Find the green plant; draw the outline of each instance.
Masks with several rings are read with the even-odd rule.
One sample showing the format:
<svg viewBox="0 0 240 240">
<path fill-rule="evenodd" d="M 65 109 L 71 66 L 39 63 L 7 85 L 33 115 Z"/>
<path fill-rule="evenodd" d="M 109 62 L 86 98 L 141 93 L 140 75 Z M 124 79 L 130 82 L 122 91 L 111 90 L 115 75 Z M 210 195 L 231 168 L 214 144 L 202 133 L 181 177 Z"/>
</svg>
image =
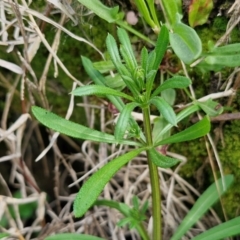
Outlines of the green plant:
<svg viewBox="0 0 240 240">
<path fill-rule="evenodd" d="M 197 34 L 193 29 L 182 22 L 176 1 L 162 1 L 167 23 L 160 26 L 157 20 L 152 1 L 136 1 L 139 10 L 148 24 L 153 28 L 154 32 L 159 33 L 155 48 L 150 52 L 144 47 L 141 51 L 141 59 L 139 64 L 136 59 L 128 35 L 124 28 L 142 38 L 144 37 L 122 22 L 122 16 L 116 7 L 111 9 L 106 7 L 98 1 L 79 1 L 99 16 L 109 22 L 115 22 L 122 27 L 117 30 L 119 40 L 121 44 L 119 48 L 113 36 L 109 34 L 106 40 L 107 49 L 113 63 L 112 67 L 116 70 L 122 88 L 126 88 L 128 94 L 112 86 L 88 58 L 82 57 L 83 66 L 94 83 L 93 85 L 83 86 L 74 90 L 71 94 L 78 96 L 94 95 L 107 98 L 118 109 L 119 114 L 113 135 L 94 130 L 67 120 L 36 106 L 32 107 L 32 111 L 36 118 L 46 126 L 69 136 L 91 141 L 134 146 L 135 148 L 127 153 L 112 160 L 89 178 L 81 188 L 74 201 L 74 215 L 81 218 L 93 204 L 104 205 L 118 209 L 125 217 L 119 224 L 128 224 L 132 227 L 136 228 L 143 239 L 150 239 L 141 222 L 145 219 L 144 214 L 146 208 L 139 209 L 138 201 L 134 199 L 133 210 L 124 204 L 104 200 L 96 201 L 104 187 L 119 169 L 142 152 L 146 151 L 152 191 L 152 205 L 153 227 L 152 239 L 156 240 L 161 239 L 162 232 L 161 227 L 161 195 L 157 167 L 169 168 L 177 164 L 179 160 L 165 156 L 156 150 L 157 147 L 167 144 L 188 141 L 204 136 L 210 131 L 210 125 L 209 116 L 215 116 L 221 112 L 222 108 L 217 108 L 218 104 L 210 100 L 203 102 L 199 102 L 192 98 L 186 88 L 190 86 L 191 80 L 185 76 L 175 75 L 164 81 L 154 89 L 154 82 L 158 70 L 168 46 L 169 42 L 175 53 L 184 64 L 190 64 L 202 54 L 201 42 Z M 211 186 L 199 199 L 171 239 L 180 239 L 192 225 L 199 219 L 226 190 L 233 181 L 233 176 L 227 176 Z M 190 105 L 176 115 L 174 109 L 164 96 L 164 92 L 183 88 L 191 100 Z M 205 55 L 204 64 L 211 66 L 224 67 L 217 59 L 221 56 L 233 59 L 238 52 L 232 51 L 236 46 L 230 45 L 226 48 L 211 48 L 211 52 Z M 197 237 L 194 239 L 205 239 L 204 234 L 208 234 L 208 239 L 219 239 L 219 228 L 223 229 L 222 236 L 227 237 L 240 232 L 236 226 L 240 223 L 238 218 L 229 223 L 234 229 L 229 232 L 229 225 L 223 224 Z M 176 126 L 179 122 L 193 113 L 201 110 L 207 114 L 203 119 L 186 129 L 171 136 L 169 131 Z M 155 106 L 160 114 L 162 122 L 161 128 L 153 133 L 150 118 L 150 106 Z M 143 127 L 138 124 L 130 114 L 136 108 L 140 109 L 143 116 Z M 236 63 L 232 60 L 229 64 L 231 66 Z M 46 239 L 55 239 L 51 237 Z"/>
<path fill-rule="evenodd" d="M 191 140 L 205 135 L 210 129 L 210 123 L 207 117 L 185 130 L 163 140 L 163 134 L 167 132 L 181 120 L 195 111 L 199 110 L 199 106 L 195 104 L 179 113 L 177 116 L 172 108 L 163 97 L 157 96 L 164 90 L 176 88 L 186 88 L 191 82 L 188 78 L 181 76 L 175 76 L 167 80 L 153 91 L 153 84 L 157 71 L 159 65 L 165 53 L 168 43 L 168 29 L 163 25 L 155 48 L 150 54 L 144 47 L 141 52 L 141 62 L 139 66 L 136 60 L 127 34 L 124 29 L 118 28 L 118 34 L 121 44 L 120 51 L 123 59 L 121 59 L 115 39 L 110 35 L 107 37 L 106 44 L 113 63 L 125 84 L 131 93 L 131 96 L 111 88 L 104 86 L 105 78 L 93 66 L 90 60 L 84 57 L 82 59 L 85 69 L 95 83 L 95 85 L 89 85 L 78 88 L 72 92 L 75 96 L 96 95 L 107 97 L 118 109 L 120 113 L 115 128 L 114 135 L 103 133 L 77 124 L 66 120 L 52 113 L 38 107 L 32 107 L 32 111 L 37 119 L 44 124 L 56 131 L 75 137 L 87 140 L 103 142 L 115 144 L 126 144 L 138 147 L 134 150 L 111 161 L 90 177 L 81 189 L 75 200 L 74 207 L 74 213 L 76 217 L 81 217 L 94 203 L 106 184 L 117 171 L 128 162 L 143 151 L 147 150 L 147 154 L 153 197 L 152 195 L 153 218 L 154 227 L 153 238 L 160 239 L 161 229 L 159 230 L 161 223 L 159 212 L 161 212 L 161 198 L 158 177 L 157 167 L 162 167 L 166 168 L 174 166 L 179 160 L 160 154 L 155 148 L 161 145 Z M 153 140 L 150 120 L 150 105 L 154 105 L 159 111 L 168 124 L 159 132 L 158 136 Z M 137 107 L 142 110 L 144 125 L 144 132 L 131 116 L 131 112 Z M 121 98 L 128 100 L 128 104 L 124 104 Z"/>
</svg>

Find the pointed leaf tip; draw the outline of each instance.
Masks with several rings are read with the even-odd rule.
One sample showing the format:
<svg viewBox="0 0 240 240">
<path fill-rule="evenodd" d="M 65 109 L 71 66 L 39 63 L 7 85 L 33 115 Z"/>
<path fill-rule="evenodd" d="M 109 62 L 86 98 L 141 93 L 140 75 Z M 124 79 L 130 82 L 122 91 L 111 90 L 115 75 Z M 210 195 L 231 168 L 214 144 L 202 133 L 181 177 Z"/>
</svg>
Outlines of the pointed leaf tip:
<svg viewBox="0 0 240 240">
<path fill-rule="evenodd" d="M 125 154 L 111 161 L 100 169 L 89 178 L 84 184 L 81 188 L 76 197 L 74 201 L 74 213 L 75 217 L 79 217 L 83 216 L 86 212 L 94 203 L 104 188 L 105 186 L 120 168 L 121 168 L 132 159 L 146 149 L 147 148 L 139 148 Z"/>
</svg>

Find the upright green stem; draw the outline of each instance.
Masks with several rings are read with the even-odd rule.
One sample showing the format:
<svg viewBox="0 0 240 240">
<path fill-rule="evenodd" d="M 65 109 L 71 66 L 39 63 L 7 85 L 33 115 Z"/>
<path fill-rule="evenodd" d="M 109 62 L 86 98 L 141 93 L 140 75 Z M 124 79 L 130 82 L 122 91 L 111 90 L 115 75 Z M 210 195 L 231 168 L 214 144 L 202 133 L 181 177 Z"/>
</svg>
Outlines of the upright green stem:
<svg viewBox="0 0 240 240">
<path fill-rule="evenodd" d="M 148 163 L 150 178 L 152 193 L 152 207 L 153 227 L 153 232 L 152 239 L 155 240 L 161 240 L 162 238 L 162 234 L 161 213 L 161 198 L 160 185 L 158 171 L 157 166 L 151 161 L 149 151 L 147 151 L 147 155 Z M 152 146 L 153 142 L 152 141 L 151 127 L 150 118 L 150 114 L 149 107 L 145 107 L 147 108 L 143 108 L 144 126 L 144 130 L 146 138 L 147 144 L 148 146 Z"/>
</svg>

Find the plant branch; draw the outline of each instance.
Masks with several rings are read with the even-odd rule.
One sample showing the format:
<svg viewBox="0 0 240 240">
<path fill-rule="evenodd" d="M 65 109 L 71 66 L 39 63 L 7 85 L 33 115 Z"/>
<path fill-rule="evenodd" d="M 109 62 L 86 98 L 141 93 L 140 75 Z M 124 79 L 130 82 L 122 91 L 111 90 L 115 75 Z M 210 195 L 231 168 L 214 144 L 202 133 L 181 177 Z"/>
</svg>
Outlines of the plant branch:
<svg viewBox="0 0 240 240">
<path fill-rule="evenodd" d="M 161 212 L 161 198 L 160 185 L 158 171 L 157 166 L 151 161 L 149 151 L 147 151 L 147 155 L 148 163 L 150 178 L 152 193 L 152 206 L 153 226 L 153 232 L 152 239 L 156 240 L 160 240 L 162 239 L 162 235 Z M 152 140 L 151 127 L 150 116 L 149 107 L 145 107 L 147 108 L 143 108 L 144 126 L 144 128 L 147 144 L 150 148 L 153 144 Z"/>
</svg>

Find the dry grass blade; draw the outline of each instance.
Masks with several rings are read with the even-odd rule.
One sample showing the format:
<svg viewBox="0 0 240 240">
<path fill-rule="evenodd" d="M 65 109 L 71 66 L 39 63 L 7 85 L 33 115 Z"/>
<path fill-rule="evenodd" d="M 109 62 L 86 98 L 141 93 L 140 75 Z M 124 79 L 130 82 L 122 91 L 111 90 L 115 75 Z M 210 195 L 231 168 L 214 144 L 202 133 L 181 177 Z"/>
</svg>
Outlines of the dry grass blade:
<svg viewBox="0 0 240 240">
<path fill-rule="evenodd" d="M 0 67 L 6 68 L 7 69 L 15 73 L 19 74 L 23 74 L 23 72 L 22 68 L 15 64 L 4 60 L 0 59 Z"/>
</svg>

